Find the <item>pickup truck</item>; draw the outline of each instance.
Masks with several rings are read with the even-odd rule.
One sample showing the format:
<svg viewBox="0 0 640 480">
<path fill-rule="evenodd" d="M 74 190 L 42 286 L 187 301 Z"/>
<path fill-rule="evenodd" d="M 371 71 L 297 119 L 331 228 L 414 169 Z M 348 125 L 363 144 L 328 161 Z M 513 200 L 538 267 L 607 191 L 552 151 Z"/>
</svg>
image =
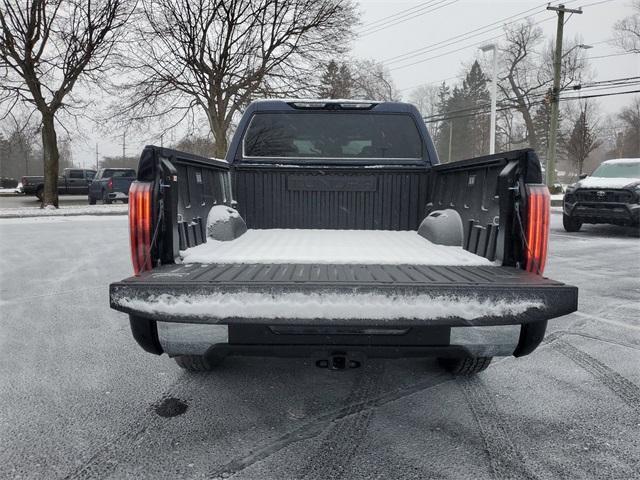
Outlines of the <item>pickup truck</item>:
<svg viewBox="0 0 640 480">
<path fill-rule="evenodd" d="M 627 159 L 614 159 L 603 162 L 591 175 L 581 178 L 578 182 L 567 187 L 563 200 L 563 226 L 567 232 L 578 232 L 584 223 L 593 224 L 603 223 L 638 227 L 640 223 L 640 159 L 629 158 Z"/>
<path fill-rule="evenodd" d="M 105 204 L 109 204 L 118 199 L 124 203 L 128 203 L 128 194 L 131 183 L 136 179 L 136 173 L 134 169 L 128 168 L 104 168 L 99 170 L 93 180 L 89 185 L 88 194 L 88 203 L 92 205 L 96 204 L 97 200 L 101 200 Z"/>
<path fill-rule="evenodd" d="M 129 218 L 133 276 L 110 285 L 110 307 L 128 314 L 133 337 L 146 352 L 170 355 L 183 368 L 192 371 L 212 370 L 228 355 L 311 356 L 319 367 L 338 369 L 357 367 L 368 357 L 434 357 L 453 374 L 473 374 L 486 369 L 493 356 L 523 356 L 532 352 L 543 339 L 548 320 L 577 310 L 577 288 L 544 277 L 549 223 L 549 194 L 542 182 L 539 160 L 531 148 L 439 165 L 437 155 L 419 111 L 410 104 L 390 102 L 265 100 L 251 103 L 241 119 L 224 160 L 211 159 L 153 146 L 143 149 L 136 181 L 130 189 Z"/>
<path fill-rule="evenodd" d="M 63 175 L 58 178 L 58 195 L 86 195 L 88 192 L 88 186 L 96 174 L 96 170 L 86 169 L 80 169 L 68 168 L 63 170 Z M 26 195 L 35 195 L 41 201 L 43 200 L 44 184 L 44 176 L 23 176 L 20 180 L 22 192 Z"/>
</svg>

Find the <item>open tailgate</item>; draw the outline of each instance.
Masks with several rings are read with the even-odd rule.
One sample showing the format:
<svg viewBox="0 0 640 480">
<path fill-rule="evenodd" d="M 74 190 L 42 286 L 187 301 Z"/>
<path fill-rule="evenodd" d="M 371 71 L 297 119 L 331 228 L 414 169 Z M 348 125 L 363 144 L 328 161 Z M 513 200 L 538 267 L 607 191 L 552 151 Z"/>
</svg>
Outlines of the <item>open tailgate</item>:
<svg viewBox="0 0 640 480">
<path fill-rule="evenodd" d="M 521 324 L 554 318 L 577 311 L 577 288 L 512 267 L 474 266 L 280 264 L 187 264 L 183 265 L 165 265 L 110 285 L 110 307 L 130 314 L 172 322 L 237 324 L 300 325 L 488 325 Z"/>
</svg>

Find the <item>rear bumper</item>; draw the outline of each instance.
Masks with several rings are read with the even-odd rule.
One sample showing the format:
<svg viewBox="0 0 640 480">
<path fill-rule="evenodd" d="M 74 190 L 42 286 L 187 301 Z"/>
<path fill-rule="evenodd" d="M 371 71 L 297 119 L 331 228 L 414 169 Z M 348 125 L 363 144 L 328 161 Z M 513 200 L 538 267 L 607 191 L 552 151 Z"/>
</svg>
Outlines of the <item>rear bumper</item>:
<svg viewBox="0 0 640 480">
<path fill-rule="evenodd" d="M 585 223 L 606 223 L 624 225 L 637 225 L 640 221 L 640 204 L 614 203 L 586 203 L 580 202 L 572 203 L 564 202 L 563 208 L 564 214 Z"/>
<path fill-rule="evenodd" d="M 542 340 L 546 327 L 546 321 L 535 323 L 535 328 L 525 328 L 520 325 L 509 325 L 474 327 L 445 327 L 407 328 L 403 333 L 387 334 L 379 330 L 377 334 L 353 333 L 346 335 L 317 333 L 313 335 L 277 333 L 273 328 L 260 326 L 238 327 L 225 325 L 181 324 L 157 321 L 157 337 L 162 351 L 170 356 L 185 355 L 212 355 L 220 357 L 237 355 L 246 356 L 305 357 L 325 358 L 338 352 L 347 353 L 351 356 L 375 358 L 491 356 L 522 356 L 532 352 Z"/>
<path fill-rule="evenodd" d="M 108 198 L 112 200 L 127 200 L 128 198 L 128 194 L 123 192 L 109 192 L 108 194 Z"/>
</svg>

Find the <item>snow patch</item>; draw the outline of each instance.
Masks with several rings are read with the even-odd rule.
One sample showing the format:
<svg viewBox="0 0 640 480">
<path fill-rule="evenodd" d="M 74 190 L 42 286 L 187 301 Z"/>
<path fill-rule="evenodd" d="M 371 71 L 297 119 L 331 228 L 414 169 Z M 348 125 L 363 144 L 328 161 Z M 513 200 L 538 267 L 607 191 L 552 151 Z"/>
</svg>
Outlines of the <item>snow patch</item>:
<svg viewBox="0 0 640 480">
<path fill-rule="evenodd" d="M 594 177 L 587 177 L 579 182 L 578 188 L 624 188 L 634 184 L 640 182 L 640 179 L 628 178 L 616 178 Z"/>
<path fill-rule="evenodd" d="M 263 319 L 318 319 L 335 320 L 358 319 L 421 319 L 425 320 L 456 317 L 468 320 L 491 316 L 519 315 L 533 308 L 544 309 L 544 303 L 540 300 L 481 300 L 473 296 L 387 295 L 370 293 L 352 294 L 330 293 L 317 294 L 293 293 L 270 294 L 262 293 L 240 292 L 236 293 L 214 293 L 207 295 L 180 295 L 176 296 L 168 294 L 153 296 L 146 300 L 123 297 L 115 300 L 118 305 L 139 312 L 177 317 L 197 317 L 223 319 L 233 317 Z"/>
<path fill-rule="evenodd" d="M 128 214 L 128 204 L 118 205 L 113 204 L 111 205 L 99 205 L 63 206 L 56 209 L 53 205 L 48 205 L 44 208 L 36 207 L 12 208 L 4 208 L 0 209 L 0 218 L 27 217 L 64 216 L 89 215 L 105 215 Z"/>
<path fill-rule="evenodd" d="M 493 266 L 491 261 L 467 251 L 460 247 L 438 245 L 430 242 L 413 231 L 289 229 L 270 229 L 268 230 L 250 230 L 232 241 L 219 241 L 208 238 L 206 243 L 181 251 L 183 263 L 198 263 L 209 264 L 214 263 L 269 264 L 273 263 L 356 264 L 388 264 Z"/>
<path fill-rule="evenodd" d="M 208 215 L 207 220 L 207 226 L 215 224 L 219 222 L 226 222 L 233 218 L 237 218 L 241 216 L 238 211 L 232 208 L 225 205 L 216 205 L 211 208 Z"/>
</svg>

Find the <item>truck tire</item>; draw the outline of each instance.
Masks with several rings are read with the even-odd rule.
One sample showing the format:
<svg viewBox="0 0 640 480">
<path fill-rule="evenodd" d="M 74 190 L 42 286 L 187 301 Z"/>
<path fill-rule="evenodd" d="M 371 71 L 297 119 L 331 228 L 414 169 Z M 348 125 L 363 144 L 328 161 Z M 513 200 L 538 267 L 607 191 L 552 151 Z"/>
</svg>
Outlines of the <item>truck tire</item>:
<svg viewBox="0 0 640 480">
<path fill-rule="evenodd" d="M 38 200 L 41 202 L 43 201 L 44 193 L 43 194 L 44 189 L 45 188 L 41 186 L 39 187 L 38 187 L 35 194 Z"/>
<path fill-rule="evenodd" d="M 182 355 L 174 357 L 174 359 L 179 366 L 184 369 L 191 372 L 205 372 L 213 370 L 214 368 L 222 363 L 222 359 L 218 359 L 207 357 L 203 355 Z"/>
<path fill-rule="evenodd" d="M 112 200 L 108 197 L 108 193 L 107 192 L 103 192 L 103 194 L 102 198 L 103 204 L 112 204 Z"/>
<path fill-rule="evenodd" d="M 88 204 L 91 205 L 95 205 L 96 203 L 96 199 L 91 195 L 89 195 L 88 198 Z"/>
<path fill-rule="evenodd" d="M 439 361 L 440 365 L 446 370 L 454 375 L 467 376 L 476 374 L 485 370 L 491 363 L 493 357 L 465 357 L 463 358 L 440 358 Z"/>
<path fill-rule="evenodd" d="M 563 213 L 563 223 L 564 229 L 568 232 L 576 232 L 580 230 L 582 225 L 582 222 L 567 215 Z"/>
</svg>

